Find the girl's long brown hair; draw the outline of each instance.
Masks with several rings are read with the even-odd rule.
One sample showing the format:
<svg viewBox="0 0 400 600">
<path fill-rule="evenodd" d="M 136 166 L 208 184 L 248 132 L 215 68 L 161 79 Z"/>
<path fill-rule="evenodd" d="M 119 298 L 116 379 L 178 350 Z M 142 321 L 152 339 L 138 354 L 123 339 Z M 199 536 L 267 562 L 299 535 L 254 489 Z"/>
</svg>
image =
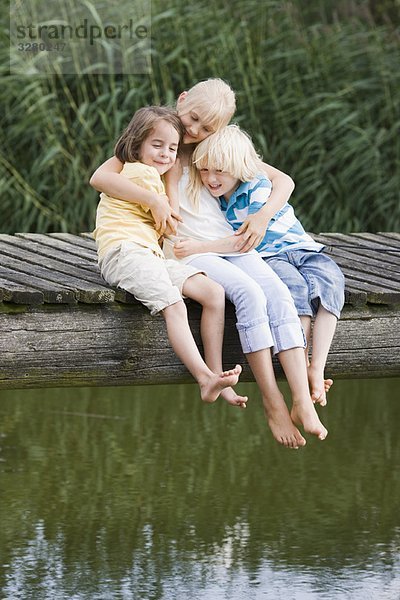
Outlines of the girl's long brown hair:
<svg viewBox="0 0 400 600">
<path fill-rule="evenodd" d="M 159 121 L 167 121 L 178 131 L 180 142 L 184 134 L 184 128 L 175 110 L 166 106 L 147 106 L 136 111 L 128 125 L 118 140 L 115 147 L 114 152 L 115 156 L 122 162 L 136 162 L 140 160 L 140 149 L 143 143 Z"/>
</svg>

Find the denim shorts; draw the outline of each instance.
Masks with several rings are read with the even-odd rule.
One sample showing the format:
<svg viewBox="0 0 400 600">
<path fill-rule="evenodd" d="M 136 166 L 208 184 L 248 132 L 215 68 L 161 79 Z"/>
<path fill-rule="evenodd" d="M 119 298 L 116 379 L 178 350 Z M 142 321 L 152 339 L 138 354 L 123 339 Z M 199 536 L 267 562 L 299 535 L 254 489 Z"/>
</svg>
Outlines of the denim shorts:
<svg viewBox="0 0 400 600">
<path fill-rule="evenodd" d="M 275 256 L 263 258 L 287 286 L 291 292 L 297 311 L 300 316 L 306 315 L 315 317 L 320 305 L 339 319 L 344 303 L 344 277 L 338 265 L 329 257 L 322 252 L 298 249 L 282 252 Z"/>
</svg>

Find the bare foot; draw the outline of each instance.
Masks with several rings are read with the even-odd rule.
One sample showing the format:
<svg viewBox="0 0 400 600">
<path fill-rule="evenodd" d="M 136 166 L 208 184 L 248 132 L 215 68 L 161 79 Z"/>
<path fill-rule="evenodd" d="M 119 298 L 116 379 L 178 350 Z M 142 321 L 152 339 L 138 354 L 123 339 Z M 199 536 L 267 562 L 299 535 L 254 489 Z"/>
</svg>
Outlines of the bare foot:
<svg viewBox="0 0 400 600">
<path fill-rule="evenodd" d="M 329 390 L 333 383 L 333 379 L 324 379 L 323 373 L 314 370 L 310 365 L 307 370 L 308 374 L 308 380 L 310 388 L 310 392 L 313 403 L 318 403 L 322 406 L 326 406 L 327 402 L 326 394 Z"/>
<path fill-rule="evenodd" d="M 320 421 L 311 399 L 309 398 L 305 401 L 301 401 L 299 402 L 293 401 L 293 405 L 291 411 L 291 420 L 298 426 L 302 426 L 305 432 L 315 435 L 321 440 L 324 440 L 328 434 L 327 430 Z"/>
<path fill-rule="evenodd" d="M 203 401 L 211 403 L 217 399 L 223 389 L 237 385 L 242 368 L 240 365 L 236 365 L 234 369 L 222 372 L 221 374 L 211 373 L 199 382 L 201 397 Z"/>
<path fill-rule="evenodd" d="M 248 397 L 246 396 L 241 396 L 236 393 L 231 387 L 227 387 L 221 391 L 221 397 L 225 400 L 231 405 L 236 406 L 243 408 L 246 408 Z"/>
<path fill-rule="evenodd" d="M 267 421 L 275 440 L 284 446 L 291 449 L 297 449 L 305 445 L 306 441 L 292 421 L 286 406 L 285 404 L 285 408 L 270 408 L 267 410 L 264 406 L 264 410 Z"/>
</svg>

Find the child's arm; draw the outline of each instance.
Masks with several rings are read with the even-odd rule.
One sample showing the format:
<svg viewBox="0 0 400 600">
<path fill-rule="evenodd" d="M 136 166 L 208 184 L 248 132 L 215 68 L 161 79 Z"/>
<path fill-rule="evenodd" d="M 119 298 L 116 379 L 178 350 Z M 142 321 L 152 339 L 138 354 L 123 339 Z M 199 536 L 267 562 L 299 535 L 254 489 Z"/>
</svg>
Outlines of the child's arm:
<svg viewBox="0 0 400 600">
<path fill-rule="evenodd" d="M 172 218 L 173 224 L 168 223 L 165 232 L 166 236 L 173 234 L 176 234 L 177 228 L 177 219 L 182 222 L 182 219 L 179 215 L 179 190 L 178 185 L 183 171 L 181 163 L 179 158 L 177 158 L 175 163 L 172 168 L 164 174 L 164 182 L 168 199 L 172 210 Z"/>
<path fill-rule="evenodd" d="M 180 240 L 174 244 L 174 253 L 177 258 L 180 259 L 184 258 L 193 254 L 198 254 L 210 252 L 225 253 L 238 252 L 242 252 L 242 248 L 246 242 L 243 237 L 243 235 L 232 235 L 227 237 L 216 240 L 204 240 L 202 241 L 191 238 Z"/>
<path fill-rule="evenodd" d="M 181 163 L 180 158 L 177 158 L 175 163 L 171 169 L 165 173 L 164 177 L 164 181 L 167 195 L 172 209 L 174 213 L 179 214 L 179 196 L 178 187 L 179 181 L 182 175 L 183 171 Z"/>
<path fill-rule="evenodd" d="M 244 252 L 251 250 L 259 245 L 264 237 L 270 220 L 285 204 L 289 199 L 294 189 L 295 185 L 291 177 L 275 168 L 265 163 L 261 163 L 262 170 L 270 180 L 272 184 L 272 190 L 267 203 L 255 214 L 250 214 L 245 220 L 237 231 L 235 235 L 243 235 L 246 242 L 242 250 Z"/>
<path fill-rule="evenodd" d="M 178 214 L 175 214 L 170 205 L 167 196 L 163 194 L 158 194 L 142 187 L 120 174 L 123 167 L 123 164 L 114 156 L 102 164 L 94 173 L 88 183 L 98 191 L 106 193 L 107 195 L 131 202 L 141 204 L 149 208 L 154 219 L 156 228 L 162 235 L 168 226 L 174 229 L 174 219 L 181 220 Z"/>
</svg>

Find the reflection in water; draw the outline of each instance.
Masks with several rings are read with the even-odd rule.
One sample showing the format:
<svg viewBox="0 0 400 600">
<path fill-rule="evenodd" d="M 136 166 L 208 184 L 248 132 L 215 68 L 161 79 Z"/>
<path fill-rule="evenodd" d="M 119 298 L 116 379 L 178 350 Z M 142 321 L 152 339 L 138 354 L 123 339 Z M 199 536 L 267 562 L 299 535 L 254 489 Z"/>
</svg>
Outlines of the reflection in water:
<svg viewBox="0 0 400 600">
<path fill-rule="evenodd" d="M 307 447 L 296 452 L 278 447 L 267 430 L 256 388 L 252 384 L 238 386 L 252 400 L 245 412 L 226 405 L 221 401 L 211 406 L 200 403 L 195 386 L 45 390 L 0 392 L 0 475 L 2 536 L 0 540 L 2 599 L 160 599 L 239 600 L 243 598 L 270 600 L 347 599 L 375 598 L 393 600 L 400 598 L 400 520 L 398 514 L 400 449 L 398 431 L 400 406 L 396 396 L 399 380 L 335 382 L 328 407 L 319 411 L 331 434 L 324 443 L 309 439 Z"/>
</svg>

